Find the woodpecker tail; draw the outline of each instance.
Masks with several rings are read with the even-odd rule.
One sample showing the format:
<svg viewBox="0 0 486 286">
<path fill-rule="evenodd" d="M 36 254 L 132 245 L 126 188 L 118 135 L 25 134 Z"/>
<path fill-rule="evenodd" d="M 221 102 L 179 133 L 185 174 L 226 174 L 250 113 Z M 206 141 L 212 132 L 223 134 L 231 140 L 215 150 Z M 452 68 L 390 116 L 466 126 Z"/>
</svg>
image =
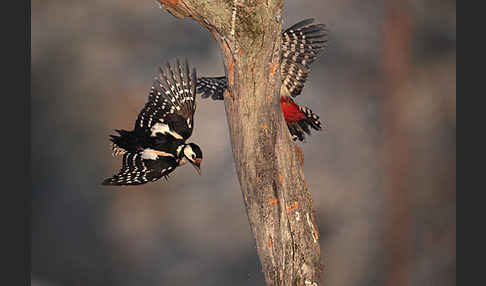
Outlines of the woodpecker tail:
<svg viewBox="0 0 486 286">
<path fill-rule="evenodd" d="M 306 107 L 299 107 L 300 111 L 305 117 L 295 122 L 288 122 L 288 127 L 294 141 L 298 139 L 300 141 L 305 141 L 305 133 L 311 136 L 311 128 L 318 131 L 322 129 L 322 125 L 317 114 L 313 113 L 312 110 Z"/>
<path fill-rule="evenodd" d="M 162 178 L 167 179 L 172 172 L 178 167 L 178 163 L 174 157 L 166 157 L 158 158 L 155 160 L 150 160 L 144 159 L 142 154 L 139 152 L 125 152 L 123 155 L 122 166 L 119 172 L 113 176 L 105 179 L 102 183 L 102 185 L 122 186 L 127 185 L 139 185 L 158 180 Z"/>
<path fill-rule="evenodd" d="M 320 130 L 322 129 L 322 125 L 317 114 L 313 113 L 313 112 L 310 108 L 306 107 L 300 107 L 300 111 L 305 115 L 305 119 L 304 119 L 298 122 L 300 123 L 301 121 L 304 122 L 311 127 L 316 130 Z"/>
<path fill-rule="evenodd" d="M 197 93 L 201 95 L 202 98 L 206 98 L 210 97 L 214 100 L 224 100 L 224 92 L 227 88 L 228 84 L 227 83 L 227 78 L 224 76 L 221 77 L 203 77 L 197 79 Z"/>
<path fill-rule="evenodd" d="M 138 146 L 138 141 L 137 137 L 134 133 L 134 132 L 123 130 L 114 130 L 121 136 L 114 135 L 110 135 L 110 140 L 112 143 L 112 155 L 115 156 L 122 155 L 126 153 L 127 152 L 136 151 L 136 147 Z"/>
</svg>

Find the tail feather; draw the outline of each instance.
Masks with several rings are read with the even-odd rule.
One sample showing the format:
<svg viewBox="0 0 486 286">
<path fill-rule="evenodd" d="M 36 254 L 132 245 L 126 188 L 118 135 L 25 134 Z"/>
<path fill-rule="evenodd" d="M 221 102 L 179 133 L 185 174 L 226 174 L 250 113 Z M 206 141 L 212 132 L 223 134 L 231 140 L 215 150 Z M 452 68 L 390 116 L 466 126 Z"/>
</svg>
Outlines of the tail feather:
<svg viewBox="0 0 486 286">
<path fill-rule="evenodd" d="M 314 129 L 316 130 L 320 130 L 322 129 L 322 125 L 317 114 L 313 113 L 311 109 L 307 107 L 303 107 L 301 106 L 300 108 L 301 112 L 305 115 L 305 119 L 302 121 L 304 121 Z"/>
<path fill-rule="evenodd" d="M 301 127 L 303 131 L 309 135 L 311 135 L 311 133 L 308 122 L 306 120 L 302 120 L 298 122 L 299 126 Z"/>
<path fill-rule="evenodd" d="M 304 141 L 305 137 L 305 135 L 301 128 L 298 124 L 294 122 L 295 123 L 288 123 L 287 125 L 292 136 L 292 140 L 294 140 L 294 141 L 298 139 L 300 141 Z"/>
<path fill-rule="evenodd" d="M 316 131 L 322 130 L 322 125 L 317 114 L 313 113 L 312 110 L 306 107 L 299 107 L 300 111 L 306 116 L 298 121 L 288 123 L 288 127 L 294 141 L 296 140 L 303 141 L 305 140 L 305 135 L 311 135 L 311 129 L 318 130 Z"/>
<path fill-rule="evenodd" d="M 112 143 L 112 150 L 113 156 L 123 155 L 124 154 L 128 151 L 128 152 L 135 151 L 138 144 L 138 140 L 134 133 L 130 131 L 122 130 L 117 130 L 119 129 L 115 130 L 119 135 L 110 135 L 110 140 Z"/>
</svg>

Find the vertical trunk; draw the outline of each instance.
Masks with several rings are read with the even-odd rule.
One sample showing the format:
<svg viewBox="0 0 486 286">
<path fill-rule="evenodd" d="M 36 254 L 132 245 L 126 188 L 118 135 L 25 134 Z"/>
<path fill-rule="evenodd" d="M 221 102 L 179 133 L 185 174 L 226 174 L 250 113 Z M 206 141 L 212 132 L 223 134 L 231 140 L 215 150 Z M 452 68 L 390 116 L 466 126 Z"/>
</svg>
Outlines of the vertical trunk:
<svg viewBox="0 0 486 286">
<path fill-rule="evenodd" d="M 315 220 L 311 196 L 306 184 L 296 151 L 280 109 L 280 58 L 281 28 L 280 15 L 283 4 L 281 0 L 226 0 L 204 1 L 188 0 L 182 1 L 169 0 L 160 2 L 176 16 L 190 16 L 198 21 L 209 30 L 220 45 L 223 53 L 229 85 L 229 89 L 225 95 L 225 105 L 235 163 L 243 197 L 267 285 L 306 285 L 316 286 L 320 284 L 320 256 L 319 235 Z"/>
</svg>

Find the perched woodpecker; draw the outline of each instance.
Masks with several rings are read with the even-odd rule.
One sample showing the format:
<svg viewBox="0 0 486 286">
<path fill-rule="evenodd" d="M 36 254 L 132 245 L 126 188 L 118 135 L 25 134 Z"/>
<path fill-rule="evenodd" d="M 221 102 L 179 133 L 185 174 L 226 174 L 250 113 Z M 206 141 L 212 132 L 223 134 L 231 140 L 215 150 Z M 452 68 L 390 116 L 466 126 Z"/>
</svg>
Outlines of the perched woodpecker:
<svg viewBox="0 0 486 286">
<path fill-rule="evenodd" d="M 310 127 L 316 130 L 322 130 L 321 122 L 319 120 L 319 116 L 313 113 L 311 109 L 301 106 L 297 105 L 290 97 L 284 96 L 280 96 L 280 102 L 281 108 L 286 122 L 293 139 L 294 140 L 304 141 L 305 137 L 305 133 L 311 135 Z"/>
<path fill-rule="evenodd" d="M 104 180 L 102 185 L 138 185 L 166 178 L 178 167 L 188 162 L 200 173 L 202 158 L 202 152 L 200 147 L 193 143 L 185 143 L 191 135 L 194 127 L 194 115 L 196 108 L 196 70 L 194 69 L 190 72 L 187 59 L 183 67 L 178 60 L 174 69 L 168 62 L 165 70 L 159 68 L 160 74 L 155 79 L 149 95 L 148 101 L 138 116 L 133 131 L 116 130 L 119 135 L 111 135 L 113 156 L 123 155 L 122 166 L 119 172 L 113 176 Z"/>
<path fill-rule="evenodd" d="M 310 71 L 310 65 L 317 59 L 327 42 L 325 25 L 319 24 L 312 24 L 315 19 L 307 19 L 297 23 L 286 30 L 282 32 L 281 62 L 280 69 L 282 80 L 283 80 L 280 93 L 281 97 L 280 102 L 283 113 L 293 140 L 305 141 L 305 133 L 311 135 L 310 128 L 317 130 L 322 130 L 321 123 L 318 116 L 313 113 L 311 109 L 297 105 L 291 97 L 296 97 L 301 93 Z M 197 93 L 202 93 L 201 98 L 206 98 L 210 97 L 215 100 L 223 100 L 224 91 L 228 88 L 227 77 L 202 77 L 197 79 Z"/>
</svg>

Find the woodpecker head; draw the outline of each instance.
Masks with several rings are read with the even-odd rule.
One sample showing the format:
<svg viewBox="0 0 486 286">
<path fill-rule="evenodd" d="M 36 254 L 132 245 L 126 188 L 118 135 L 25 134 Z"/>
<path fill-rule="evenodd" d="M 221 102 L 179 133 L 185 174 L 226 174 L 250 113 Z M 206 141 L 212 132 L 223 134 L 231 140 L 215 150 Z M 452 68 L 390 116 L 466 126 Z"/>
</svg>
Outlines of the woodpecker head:
<svg viewBox="0 0 486 286">
<path fill-rule="evenodd" d="M 189 143 L 189 144 L 184 145 L 183 152 L 184 156 L 195 168 L 198 172 L 200 176 L 201 174 L 201 170 L 202 156 L 202 152 L 199 146 L 193 143 Z"/>
</svg>

